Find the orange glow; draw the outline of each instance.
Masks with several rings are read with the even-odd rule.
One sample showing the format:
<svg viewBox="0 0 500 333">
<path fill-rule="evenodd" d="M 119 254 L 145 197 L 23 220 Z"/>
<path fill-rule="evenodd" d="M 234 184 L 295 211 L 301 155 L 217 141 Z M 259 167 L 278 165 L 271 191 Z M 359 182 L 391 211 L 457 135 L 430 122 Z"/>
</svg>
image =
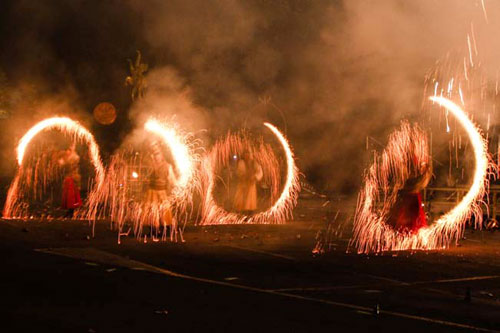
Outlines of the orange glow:
<svg viewBox="0 0 500 333">
<path fill-rule="evenodd" d="M 487 152 L 487 143 L 479 130 L 460 107 L 446 98 L 433 96 L 430 100 L 443 107 L 456 117 L 467 133 L 474 151 L 475 165 L 473 182 L 468 192 L 456 206 L 429 226 L 422 228 L 416 233 L 398 232 L 385 223 L 388 210 L 394 202 L 397 189 L 401 188 L 407 178 L 409 163 L 415 163 L 406 158 L 410 142 L 417 143 L 415 154 L 418 163 L 429 161 L 427 141 L 424 133 L 419 130 L 412 129 L 408 124 L 403 124 L 402 128 L 391 135 L 389 142 L 380 159 L 375 161 L 366 174 L 364 188 L 360 194 L 354 224 L 354 233 L 349 245 L 357 248 L 358 253 L 364 253 L 388 251 L 441 249 L 449 246 L 453 239 L 458 241 L 463 234 L 466 222 L 473 217 L 478 226 L 482 219 L 481 202 L 488 189 L 488 177 L 491 165 L 489 156 Z M 391 192 L 391 186 L 395 187 Z"/>
<path fill-rule="evenodd" d="M 184 137 L 179 134 L 174 127 L 164 124 L 153 118 L 150 118 L 145 125 L 145 130 L 155 134 L 162 138 L 165 143 L 171 150 L 176 166 L 180 173 L 180 176 L 177 181 L 174 191 L 174 195 L 178 197 L 182 197 L 185 195 L 184 191 L 189 188 L 189 183 L 193 178 L 195 174 L 195 160 L 192 155 Z"/>
<path fill-rule="evenodd" d="M 95 169 L 96 175 L 95 174 L 96 187 L 100 188 L 104 182 L 104 169 L 100 157 L 99 148 L 92 134 L 87 129 L 77 122 L 67 117 L 53 117 L 41 121 L 27 131 L 25 135 L 20 140 L 16 149 L 19 168 L 16 177 L 9 188 L 6 203 L 3 212 L 3 218 L 12 218 L 16 213 L 16 209 L 19 192 L 19 181 L 20 173 L 23 168 L 23 163 L 26 149 L 35 137 L 42 131 L 55 130 L 60 130 L 63 134 L 74 136 L 75 140 L 82 141 L 87 144 L 91 161 Z"/>
<path fill-rule="evenodd" d="M 278 140 L 284 151 L 286 158 L 287 168 L 284 186 L 279 196 L 269 209 L 251 216 L 226 211 L 216 203 L 213 197 L 213 192 L 215 185 L 216 170 L 219 164 L 226 165 L 228 157 L 237 158 L 233 151 L 241 152 L 247 143 L 244 138 L 229 135 L 225 141 L 219 141 L 203 161 L 202 166 L 204 177 L 205 196 L 202 213 L 201 225 L 220 224 L 239 224 L 243 223 L 250 224 L 268 224 L 272 223 L 281 224 L 293 216 L 291 212 L 296 203 L 300 189 L 298 168 L 296 166 L 293 153 L 287 140 L 281 132 L 273 125 L 269 123 L 263 123 L 274 135 Z M 261 145 L 261 148 L 254 152 L 262 163 L 269 165 L 267 169 L 271 174 L 264 175 L 271 178 L 271 183 L 278 184 L 280 176 L 277 169 L 274 173 L 271 160 L 275 156 Z"/>
<path fill-rule="evenodd" d="M 110 218 L 112 222 L 112 227 L 118 231 L 118 243 L 122 235 L 129 235 L 122 230 L 129 224 L 137 238 L 152 236 L 153 239 L 176 240 L 179 236 L 182 240 L 182 235 L 177 233 L 181 231 L 177 226 L 187 221 L 192 207 L 192 198 L 194 190 L 199 187 L 198 176 L 196 172 L 199 156 L 197 149 L 198 142 L 193 139 L 193 134 L 181 132 L 175 123 L 162 122 L 151 117 L 144 125 L 144 131 L 162 140 L 169 149 L 171 153 L 175 170 L 169 179 L 173 184 L 172 190 L 162 202 L 150 202 L 140 195 L 136 196 L 131 194 L 135 187 L 130 181 L 130 175 L 134 180 L 139 178 L 138 167 L 149 165 L 147 159 L 152 156 L 147 151 L 133 154 L 125 150 L 113 155 L 107 170 L 105 186 L 101 189 L 97 189 L 90 195 L 88 219 L 105 218 Z M 172 212 L 172 223 L 174 227 L 169 230 L 171 234 L 167 235 L 167 228 L 161 228 L 165 222 L 163 218 L 167 212 Z M 143 234 L 143 229 L 147 226 L 151 227 L 151 233 L 147 235 Z"/>
</svg>

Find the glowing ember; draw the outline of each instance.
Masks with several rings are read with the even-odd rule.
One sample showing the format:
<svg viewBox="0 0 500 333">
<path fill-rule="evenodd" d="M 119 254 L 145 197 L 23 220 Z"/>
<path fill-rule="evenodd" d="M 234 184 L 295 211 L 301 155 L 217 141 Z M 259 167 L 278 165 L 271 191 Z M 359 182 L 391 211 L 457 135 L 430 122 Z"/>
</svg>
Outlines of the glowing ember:
<svg viewBox="0 0 500 333">
<path fill-rule="evenodd" d="M 360 195 L 354 223 L 354 234 L 349 245 L 357 247 L 358 253 L 407 250 L 422 250 L 437 249 L 447 247 L 454 238 L 457 242 L 463 234 L 467 219 L 474 217 L 477 226 L 481 224 L 482 218 L 482 211 L 480 205 L 488 187 L 488 177 L 491 166 L 487 150 L 487 144 L 478 129 L 459 106 L 444 97 L 431 97 L 430 100 L 442 106 L 454 115 L 466 131 L 473 147 L 475 158 L 475 166 L 473 182 L 468 192 L 455 207 L 430 226 L 419 229 L 417 233 L 399 232 L 386 224 L 388 211 L 395 201 L 397 192 L 408 178 L 409 170 L 412 164 L 417 166 L 429 159 L 426 136 L 417 127 L 412 128 L 407 124 L 403 124 L 401 130 L 392 134 L 387 147 L 382 154 L 380 160 L 375 162 L 367 172 L 365 180 L 365 186 Z M 418 144 L 412 149 L 413 144 Z"/>
<path fill-rule="evenodd" d="M 202 165 L 204 178 L 205 196 L 203 207 L 201 225 L 218 224 L 223 224 L 260 223 L 264 224 L 273 223 L 284 223 L 287 219 L 293 217 L 291 212 L 297 201 L 299 190 L 300 192 L 299 173 L 295 163 L 293 153 L 286 139 L 283 135 L 276 127 L 269 123 L 263 123 L 276 137 L 280 143 L 286 156 L 287 170 L 283 188 L 278 198 L 274 201 L 269 209 L 249 216 L 227 211 L 218 205 L 215 201 L 213 194 L 215 186 L 216 173 L 220 168 L 228 165 L 230 156 L 235 160 L 239 157 L 235 154 L 246 149 L 252 151 L 257 162 L 262 165 L 264 171 L 264 177 L 268 177 L 271 184 L 271 190 L 276 189 L 278 185 L 280 177 L 278 168 L 276 164 L 274 154 L 270 148 L 262 143 L 258 144 L 257 147 L 252 147 L 247 137 L 239 135 L 229 135 L 225 140 L 217 142 L 212 150 L 205 158 Z"/>
<path fill-rule="evenodd" d="M 196 169 L 199 158 L 197 151 L 198 142 L 194 140 L 191 134 L 182 132 L 173 124 L 165 123 L 151 118 L 145 123 L 144 130 L 158 136 L 170 150 L 173 159 L 175 171 L 169 172 L 169 181 L 173 186 L 169 194 L 165 194 L 160 200 L 149 198 L 147 193 L 144 193 L 143 184 L 138 180 L 141 173 L 141 181 L 146 181 L 153 165 L 152 153 L 145 152 L 123 151 L 113 156 L 107 171 L 105 186 L 101 189 L 91 194 L 89 213 L 88 218 L 100 218 L 111 217 L 112 227 L 118 230 L 118 243 L 122 235 L 129 235 L 124 230 L 129 222 L 137 238 L 150 236 L 154 239 L 175 240 L 180 237 L 182 241 L 182 230 L 178 228 L 180 223 L 186 223 L 192 207 L 192 196 L 194 191 L 199 185 Z M 172 227 L 167 235 L 166 215 L 172 214 Z M 148 227 L 150 232 L 145 234 L 143 230 Z M 102 205 L 104 209 L 99 210 Z"/>
<path fill-rule="evenodd" d="M 87 144 L 90 158 L 96 173 L 95 177 L 96 187 L 100 188 L 104 181 L 104 169 L 100 157 L 99 148 L 91 133 L 76 121 L 66 117 L 52 117 L 44 120 L 38 123 L 29 130 L 21 139 L 17 147 L 17 159 L 19 167 L 17 174 L 9 189 L 7 198 L 3 213 L 3 218 L 22 217 L 19 208 L 28 204 L 20 202 L 20 179 L 24 169 L 23 163 L 26 149 L 36 135 L 43 131 L 54 130 L 58 130 L 67 135 L 72 135 L 76 141 L 82 141 Z"/>
</svg>

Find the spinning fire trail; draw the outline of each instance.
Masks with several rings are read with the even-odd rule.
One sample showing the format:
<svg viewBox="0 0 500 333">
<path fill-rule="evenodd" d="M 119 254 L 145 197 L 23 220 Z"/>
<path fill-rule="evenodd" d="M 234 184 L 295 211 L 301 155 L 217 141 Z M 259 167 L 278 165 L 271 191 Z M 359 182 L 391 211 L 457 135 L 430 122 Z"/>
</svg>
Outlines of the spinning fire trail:
<svg viewBox="0 0 500 333">
<path fill-rule="evenodd" d="M 409 125 L 403 125 L 402 130 L 392 134 L 387 147 L 382 154 L 379 162 L 375 161 L 367 173 L 365 180 L 365 186 L 360 195 L 354 223 L 354 233 L 350 245 L 357 248 L 358 253 L 407 250 L 428 250 L 448 247 L 454 238 L 457 242 L 463 234 L 466 222 L 473 217 L 476 225 L 480 225 L 482 220 L 482 213 L 481 204 L 489 185 L 488 177 L 492 168 L 487 150 L 487 143 L 479 130 L 460 107 L 446 98 L 433 96 L 430 100 L 452 113 L 467 132 L 474 151 L 475 163 L 473 182 L 467 193 L 456 206 L 429 226 L 419 229 L 416 233 L 400 232 L 386 224 L 388 211 L 394 203 L 397 191 L 408 178 L 410 164 L 428 160 L 428 151 L 426 138 L 422 131 L 413 133 Z M 410 142 L 424 142 L 425 145 L 415 150 L 416 162 L 400 157 L 408 154 L 405 150 L 409 148 Z"/>
<path fill-rule="evenodd" d="M 283 189 L 278 197 L 267 210 L 250 216 L 227 211 L 218 205 L 213 197 L 213 193 L 215 186 L 215 179 L 217 170 L 222 166 L 227 166 L 229 156 L 236 152 L 240 153 L 246 149 L 253 151 L 258 162 L 268 166 L 263 168 L 268 171 L 267 175 L 270 179 L 272 192 L 279 182 L 279 171 L 272 161 L 274 158 L 274 154 L 261 145 L 255 149 L 255 147 L 250 147 L 247 139 L 229 135 L 226 140 L 217 142 L 210 152 L 204 159 L 202 163 L 203 173 L 203 178 L 205 197 L 203 207 L 201 225 L 218 224 L 225 224 L 260 223 L 264 224 L 273 223 L 279 224 L 285 222 L 287 218 L 291 218 L 291 212 L 297 201 L 300 189 L 299 178 L 299 172 L 296 166 L 293 153 L 286 139 L 280 131 L 273 125 L 269 123 L 263 123 L 274 135 L 278 140 L 284 151 L 286 159 L 286 175 Z"/>
<path fill-rule="evenodd" d="M 111 217 L 112 227 L 118 230 L 118 242 L 120 243 L 121 236 L 129 233 L 123 231 L 127 223 L 130 223 L 137 238 L 149 236 L 143 233 L 144 227 L 150 227 L 150 236 L 155 239 L 168 240 L 175 240 L 182 235 L 179 223 L 186 222 L 192 207 L 192 196 L 194 191 L 199 185 L 196 169 L 199 159 L 197 151 L 198 142 L 192 138 L 191 134 L 180 131 L 176 125 L 150 118 L 144 125 L 144 131 L 152 134 L 163 142 L 171 152 L 177 176 L 172 178 L 173 186 L 169 194 L 159 200 L 148 199 L 144 192 L 142 186 L 140 191 L 134 195 L 134 186 L 148 180 L 147 169 L 151 169 L 152 156 L 146 152 L 123 151 L 114 155 L 107 170 L 106 185 L 90 194 L 87 218 L 93 220 L 97 218 Z M 165 214 L 172 215 L 172 227 L 168 236 L 165 222 Z"/>
<path fill-rule="evenodd" d="M 15 177 L 9 189 L 6 202 L 3 212 L 3 218 L 21 217 L 25 217 L 20 210 L 22 203 L 20 189 L 20 181 L 22 177 L 24 169 L 23 163 L 27 147 L 38 134 L 43 131 L 54 130 L 58 130 L 67 135 L 71 135 L 75 141 L 80 141 L 87 144 L 90 158 L 95 170 L 95 186 L 100 189 L 104 181 L 104 169 L 100 157 L 99 148 L 94 138 L 90 132 L 77 122 L 67 117 L 52 117 L 44 120 L 38 123 L 29 130 L 21 139 L 17 147 L 17 159 L 19 168 Z M 32 185 L 37 187 L 37 184 Z"/>
</svg>

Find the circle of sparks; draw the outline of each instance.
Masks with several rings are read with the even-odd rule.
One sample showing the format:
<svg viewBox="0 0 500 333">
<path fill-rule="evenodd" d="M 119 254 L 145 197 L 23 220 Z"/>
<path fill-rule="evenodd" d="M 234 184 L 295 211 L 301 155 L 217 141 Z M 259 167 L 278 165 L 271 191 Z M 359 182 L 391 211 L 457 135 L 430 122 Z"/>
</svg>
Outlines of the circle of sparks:
<svg viewBox="0 0 500 333">
<path fill-rule="evenodd" d="M 173 190 L 173 196 L 179 198 L 185 197 L 192 192 L 193 179 L 195 178 L 196 166 L 195 168 L 196 159 L 184 137 L 177 132 L 176 129 L 161 122 L 151 117 L 146 123 L 144 129 L 157 135 L 169 146 L 176 166 L 180 174 Z"/>
<path fill-rule="evenodd" d="M 269 129 L 279 141 L 285 153 L 287 165 L 287 172 L 284 187 L 279 196 L 272 206 L 265 211 L 250 216 L 226 211 L 216 203 L 213 196 L 213 192 L 215 185 L 215 164 L 219 162 L 216 149 L 212 150 L 203 161 L 204 180 L 205 186 L 205 197 L 203 205 L 201 225 L 222 224 L 283 224 L 288 219 L 292 217 L 292 209 L 296 205 L 300 189 L 299 176 L 299 172 L 294 159 L 294 155 L 286 138 L 275 126 L 266 122 L 263 125 Z"/>
<path fill-rule="evenodd" d="M 487 143 L 481 134 L 481 132 L 460 107 L 448 99 L 443 97 L 434 96 L 429 98 L 433 102 L 444 108 L 453 114 L 466 131 L 474 151 L 475 163 L 473 182 L 467 193 L 457 205 L 429 226 L 421 228 L 418 232 L 414 233 L 399 232 L 385 224 L 385 215 L 375 214 L 375 199 L 381 189 L 376 187 L 380 181 L 378 174 L 383 178 L 387 178 L 387 174 L 380 170 L 376 162 L 369 170 L 365 179 L 365 186 L 360 195 L 354 225 L 354 233 L 349 245 L 356 247 L 358 253 L 410 250 L 427 250 L 447 248 L 453 240 L 458 241 L 464 233 L 466 222 L 473 217 L 477 226 L 482 222 L 482 211 L 481 206 L 483 198 L 487 191 L 489 183 L 488 177 L 491 166 L 490 160 L 487 150 Z M 387 151 L 389 144 L 382 157 L 398 153 L 394 151 Z M 398 167 L 405 169 L 404 164 Z"/>
<path fill-rule="evenodd" d="M 79 123 L 67 117 L 53 117 L 41 121 L 27 131 L 25 135 L 20 140 L 16 149 L 18 166 L 19 166 L 16 176 L 9 189 L 3 213 L 3 218 L 11 218 L 13 214 L 15 202 L 19 193 L 20 171 L 22 167 L 26 149 L 35 136 L 43 131 L 52 130 L 58 130 L 65 134 L 73 135 L 75 139 L 87 143 L 90 158 L 96 173 L 96 187 L 101 188 L 104 182 L 105 175 L 104 170 L 100 156 L 99 148 L 92 134 L 84 127 Z"/>
<path fill-rule="evenodd" d="M 89 196 L 89 206 L 87 218 L 93 220 L 100 218 L 110 217 L 114 228 L 118 230 L 118 243 L 121 243 L 121 235 L 128 235 L 128 232 L 123 232 L 125 225 L 132 222 L 135 236 L 139 239 L 143 234 L 143 226 L 151 226 L 151 235 L 160 236 L 162 240 L 182 238 L 182 234 L 177 227 L 182 222 L 186 223 L 192 207 L 192 198 L 194 190 L 199 187 L 199 183 L 196 168 L 200 156 L 196 151 L 198 144 L 197 140 L 192 140 L 192 134 L 180 131 L 175 124 L 160 121 L 150 117 L 144 125 L 145 131 L 156 136 L 169 147 L 178 176 L 174 177 L 172 190 L 168 197 L 162 202 L 146 202 L 129 195 L 133 186 L 132 182 L 137 181 L 140 176 L 135 169 L 138 157 L 127 158 L 125 154 L 114 154 L 107 170 L 106 184 L 101 190 L 93 191 Z M 170 235 L 167 235 L 167 228 L 163 228 L 163 232 L 159 233 L 161 225 L 166 222 L 161 218 L 166 211 L 171 211 L 173 217 L 172 222 L 173 228 L 170 228 Z M 105 209 L 99 209 L 103 205 Z"/>
</svg>

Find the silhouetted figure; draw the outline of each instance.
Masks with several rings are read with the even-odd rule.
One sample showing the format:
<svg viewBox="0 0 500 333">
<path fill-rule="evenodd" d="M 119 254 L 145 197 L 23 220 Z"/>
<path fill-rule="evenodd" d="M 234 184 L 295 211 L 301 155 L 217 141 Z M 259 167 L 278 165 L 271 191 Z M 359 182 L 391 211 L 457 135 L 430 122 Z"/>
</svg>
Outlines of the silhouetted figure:
<svg viewBox="0 0 500 333">
<path fill-rule="evenodd" d="M 175 177 L 172 166 L 164 158 L 158 142 L 155 141 L 151 144 L 153 165 L 153 169 L 149 177 L 148 188 L 146 194 L 146 200 L 148 204 L 152 206 L 153 209 L 158 209 L 159 211 L 162 226 L 166 228 L 172 228 L 173 220 L 169 198 L 172 186 L 175 182 Z"/>
<path fill-rule="evenodd" d="M 238 182 L 235 195 L 234 206 L 235 210 L 248 215 L 253 213 L 257 208 L 257 182 L 261 180 L 263 176 L 263 171 L 261 166 L 255 160 L 252 153 L 248 151 L 246 151 L 238 162 L 237 167 L 237 172 Z"/>
<path fill-rule="evenodd" d="M 64 216 L 66 218 L 73 218 L 75 209 L 81 206 L 82 202 L 80 194 L 81 180 L 81 176 L 79 172 L 79 162 L 80 158 L 76 151 L 76 144 L 73 143 L 71 147 L 62 153 L 61 157 L 58 162 L 62 166 L 67 170 L 63 183 L 62 200 L 62 208 L 68 210 Z"/>
<path fill-rule="evenodd" d="M 432 168 L 428 163 L 423 163 L 420 168 L 415 167 L 412 175 L 406 182 L 405 187 L 398 192 L 396 201 L 389 213 L 388 220 L 388 224 L 398 231 L 416 233 L 421 228 L 427 226 L 427 221 L 423 207 L 421 192 L 428 184 L 432 175 Z"/>
</svg>

